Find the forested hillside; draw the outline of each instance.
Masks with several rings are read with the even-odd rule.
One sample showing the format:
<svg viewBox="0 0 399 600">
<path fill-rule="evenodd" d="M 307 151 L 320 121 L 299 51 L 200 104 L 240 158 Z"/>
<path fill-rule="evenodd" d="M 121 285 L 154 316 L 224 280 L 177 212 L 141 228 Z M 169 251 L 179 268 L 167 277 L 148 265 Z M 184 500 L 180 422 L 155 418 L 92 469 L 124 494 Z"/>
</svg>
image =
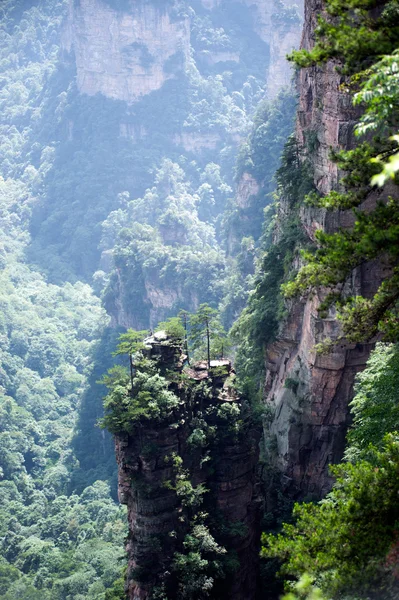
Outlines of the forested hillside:
<svg viewBox="0 0 399 600">
<path fill-rule="evenodd" d="M 291 90 L 279 90 L 292 76 L 283 56 L 300 37 L 301 8 L 272 4 L 265 10 L 255 2 L 141 2 L 138 9 L 130 1 L 5 0 L 0 5 L 1 73 L 0 99 L 1 191 L 1 420 L 1 530 L 0 597 L 7 599 L 95 599 L 123 597 L 124 542 L 127 532 L 126 515 L 116 498 L 116 467 L 112 437 L 98 427 L 105 387 L 98 382 L 112 363 L 118 335 L 128 327 L 149 328 L 183 308 L 194 311 L 203 301 L 221 307 L 223 322 L 228 328 L 245 304 L 252 282 L 264 207 L 272 202 L 273 176 L 285 139 L 293 127 L 295 100 Z M 256 179 L 257 193 L 247 195 L 245 207 L 239 193 L 242 176 Z"/>
</svg>

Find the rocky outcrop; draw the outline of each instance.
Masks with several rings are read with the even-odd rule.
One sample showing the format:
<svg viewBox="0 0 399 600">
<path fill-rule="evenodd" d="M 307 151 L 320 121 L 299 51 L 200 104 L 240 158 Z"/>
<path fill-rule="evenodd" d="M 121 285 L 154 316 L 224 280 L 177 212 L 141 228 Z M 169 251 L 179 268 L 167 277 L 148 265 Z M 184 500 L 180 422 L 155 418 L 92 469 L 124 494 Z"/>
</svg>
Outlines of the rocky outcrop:
<svg viewBox="0 0 399 600">
<path fill-rule="evenodd" d="M 174 313 L 178 312 L 181 306 L 187 305 L 192 313 L 198 309 L 199 303 L 198 292 L 194 289 L 188 290 L 183 288 L 182 284 L 175 281 L 166 281 L 160 277 L 159 273 L 155 269 L 150 273 L 144 273 L 141 269 L 132 273 L 132 278 L 130 277 L 132 269 L 131 265 L 124 265 L 119 267 L 112 273 L 112 282 L 109 288 L 109 293 L 104 302 L 108 313 L 111 317 L 111 323 L 113 327 L 132 328 L 138 330 L 142 330 L 156 327 L 158 323 L 164 320 Z M 108 255 L 109 261 L 113 258 Z M 137 279 L 141 285 L 137 285 Z"/>
<path fill-rule="evenodd" d="M 182 146 L 187 153 L 200 153 L 209 150 L 215 150 L 220 145 L 221 139 L 220 134 L 216 133 L 183 132 L 175 135 L 173 141 L 178 146 Z"/>
<path fill-rule="evenodd" d="M 245 172 L 242 176 L 237 186 L 236 197 L 236 203 L 239 208 L 244 209 L 248 208 L 250 203 L 250 199 L 258 194 L 260 190 L 260 186 L 254 176 L 249 173 Z"/>
<path fill-rule="evenodd" d="M 292 71 L 290 63 L 286 59 L 287 54 L 299 46 L 300 38 L 300 27 L 303 11 L 303 0 L 285 0 L 278 2 L 266 2 L 262 0 L 241 0 L 253 11 L 254 19 L 254 28 L 256 32 L 270 47 L 270 60 L 268 72 L 266 78 L 266 94 L 269 99 L 275 98 L 282 87 L 291 85 L 292 79 Z"/>
<path fill-rule="evenodd" d="M 69 14 L 63 37 L 63 46 L 66 51 L 74 50 L 77 72 L 77 85 L 80 92 L 91 96 L 100 93 L 110 98 L 133 103 L 149 93 L 160 89 L 168 79 L 175 77 L 177 64 L 183 70 L 190 50 L 190 27 L 188 18 L 172 15 L 170 9 L 142 0 L 127 2 L 124 10 L 117 10 L 102 0 L 70 0 Z M 173 61 L 173 68 L 169 67 Z"/>
<path fill-rule="evenodd" d="M 320 496 L 327 492 L 332 484 L 328 465 L 338 462 L 342 457 L 349 418 L 348 404 L 352 396 L 355 376 L 366 364 L 372 344 L 338 344 L 329 355 L 315 354 L 314 346 L 328 338 L 335 339 L 340 335 L 340 326 L 332 309 L 327 318 L 321 318 L 317 309 L 324 297 L 322 292 L 310 298 L 292 302 L 288 307 L 289 316 L 283 325 L 276 341 L 267 348 L 265 393 L 266 401 L 275 411 L 274 421 L 265 435 L 275 437 L 277 445 L 277 464 L 287 487 L 294 494 Z M 314 175 L 314 185 L 322 195 L 337 187 L 340 175 L 329 155 L 331 148 L 350 149 L 353 144 L 353 127 L 356 114 L 350 98 L 341 88 L 342 79 L 331 60 L 324 66 L 302 69 L 299 76 L 299 106 L 297 122 L 297 138 L 309 158 Z M 303 227 L 311 240 L 316 230 L 322 228 L 330 232 L 353 223 L 353 214 L 348 212 L 334 213 L 303 207 L 300 214 Z M 359 268 L 347 284 L 348 292 L 368 296 L 374 293 L 382 278 L 382 265 L 368 263 Z M 312 47 L 316 18 L 322 7 L 320 0 L 306 0 L 304 30 L 301 47 Z M 280 220 L 289 213 L 289 205 L 282 200 L 280 207 Z M 375 198 L 371 195 L 366 203 L 375 203 Z"/>
<path fill-rule="evenodd" d="M 282 23 L 276 27 L 272 27 L 270 42 L 270 63 L 267 76 L 267 95 L 269 99 L 275 98 L 281 89 L 292 85 L 294 74 L 291 65 L 287 60 L 287 55 L 291 53 L 293 49 L 298 48 L 299 42 L 298 30 L 299 28 L 299 21 L 292 21 L 294 22 Z"/>
<path fill-rule="evenodd" d="M 210 372 L 206 363 L 198 363 L 184 370 L 184 377 L 179 384 L 179 378 L 185 358 L 178 346 L 162 332 L 147 340 L 148 356 L 157 362 L 158 368 L 171 379 L 170 389 L 180 398 L 180 404 L 171 417 L 162 420 L 146 421 L 144 426 L 137 425 L 131 435 L 121 435 L 116 437 L 116 452 L 119 470 L 119 498 L 128 508 L 129 534 L 127 546 L 129 560 L 128 577 L 128 597 L 132 600 L 149 598 L 155 587 L 163 587 L 168 597 L 178 597 L 179 577 L 173 562 L 176 553 L 186 553 L 184 544 L 188 533 L 195 535 L 192 528 L 204 517 L 204 525 L 218 544 L 227 546 L 228 556 L 235 556 L 240 566 L 219 581 L 215 579 L 209 598 L 236 600 L 251 600 L 255 598 L 260 508 L 255 478 L 255 469 L 258 458 L 258 432 L 248 424 L 248 417 L 232 385 L 234 372 L 228 360 L 212 361 Z M 178 481 L 185 482 L 195 490 L 205 490 L 200 506 L 190 508 L 190 501 L 185 497 L 183 488 L 175 488 Z M 224 418 L 223 411 L 227 414 L 238 412 L 246 422 L 241 431 L 233 428 L 234 417 Z M 204 437 L 200 444 L 193 439 L 200 430 Z M 199 577 L 198 572 L 193 571 L 192 577 Z"/>
<path fill-rule="evenodd" d="M 91 96 L 100 93 L 107 97 L 132 104 L 150 93 L 162 88 L 165 82 L 184 70 L 190 54 L 191 20 L 186 11 L 180 11 L 172 2 L 162 6 L 156 2 L 126 0 L 120 7 L 107 0 L 70 0 L 68 15 L 64 29 L 62 43 L 64 51 L 74 53 L 77 72 L 77 85 L 80 92 Z M 267 76 L 267 96 L 274 99 L 281 87 L 291 84 L 291 69 L 285 55 L 299 44 L 300 23 L 303 1 L 286 0 L 278 2 L 265 2 L 261 0 L 239 0 L 252 11 L 254 31 L 270 46 L 270 67 Z M 205 61 L 211 65 L 221 62 L 240 62 L 239 52 L 219 51 L 205 54 Z M 203 6 L 210 11 L 219 8 L 227 0 L 202 0 Z M 296 11 L 293 7 L 297 7 L 298 18 L 292 18 L 286 10 Z"/>
</svg>

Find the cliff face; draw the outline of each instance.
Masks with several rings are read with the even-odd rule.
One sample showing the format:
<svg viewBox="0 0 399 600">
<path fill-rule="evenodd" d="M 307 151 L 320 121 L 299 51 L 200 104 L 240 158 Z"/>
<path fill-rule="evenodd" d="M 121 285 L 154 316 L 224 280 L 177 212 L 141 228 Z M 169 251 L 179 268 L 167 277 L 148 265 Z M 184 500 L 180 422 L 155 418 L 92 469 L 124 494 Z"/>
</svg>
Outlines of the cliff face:
<svg viewBox="0 0 399 600">
<path fill-rule="evenodd" d="M 262 0 L 241 0 L 252 9 L 254 16 L 254 29 L 270 47 L 270 62 L 266 80 L 267 97 L 271 99 L 275 98 L 281 88 L 291 84 L 293 73 L 290 65 L 286 59 L 287 54 L 298 47 L 300 39 L 300 23 L 303 11 L 303 1 L 287 0 L 283 2 L 266 2 Z"/>
<path fill-rule="evenodd" d="M 132 300 L 129 296 L 129 285 L 126 285 L 119 269 L 116 274 L 113 290 L 112 302 L 106 306 L 112 320 L 112 325 L 116 327 L 133 328 L 137 330 L 142 330 L 148 328 L 155 328 L 159 322 L 166 319 L 173 311 L 178 312 L 177 308 L 185 302 L 193 312 L 198 309 L 199 301 L 195 289 L 189 293 L 185 290 L 180 285 L 161 281 L 158 273 L 153 273 L 144 277 L 141 293 Z M 130 270 L 128 265 L 126 271 Z"/>
<path fill-rule="evenodd" d="M 66 52 L 74 51 L 77 73 L 77 85 L 80 92 L 91 96 L 100 93 L 107 97 L 132 104 L 149 93 L 161 89 L 165 82 L 175 76 L 177 67 L 183 71 L 190 55 L 190 43 L 192 20 L 190 11 L 177 9 L 172 2 L 162 5 L 141 0 L 137 2 L 127 0 L 119 10 L 105 0 L 70 0 L 69 12 L 63 35 L 63 47 Z M 270 69 L 267 75 L 267 93 L 270 98 L 275 97 L 281 87 L 289 84 L 291 79 L 291 68 L 285 59 L 286 53 L 299 44 L 300 29 L 298 18 L 281 20 L 275 18 L 279 11 L 297 6 L 300 15 L 303 2 L 295 3 L 291 0 L 279 4 L 260 0 L 240 0 L 252 13 L 253 29 L 270 47 Z M 240 53 L 223 51 L 210 56 L 211 63 L 220 62 L 240 62 Z M 224 6 L 224 0 L 203 0 L 202 5 L 211 12 Z"/>
<path fill-rule="evenodd" d="M 63 48 L 67 62 L 76 65 L 76 79 L 76 106 L 94 107 L 101 115 L 99 121 L 105 137 L 113 140 L 103 155 L 105 164 L 99 167 L 101 174 L 110 172 L 108 162 L 114 162 L 109 148 L 119 148 L 124 165 L 116 165 L 112 185 L 102 188 L 110 210 L 117 208 L 117 195 L 128 191 L 131 199 L 140 197 L 153 183 L 152 173 L 163 157 L 188 157 L 187 167 L 194 159 L 202 170 L 210 163 L 221 164 L 221 175 L 228 185 L 232 184 L 234 153 L 250 128 L 253 113 L 266 78 L 266 94 L 271 98 L 291 79 L 291 69 L 285 58 L 285 52 L 298 43 L 300 32 L 300 18 L 291 5 L 291 0 L 239 0 L 233 3 L 229 0 L 178 1 L 170 0 L 70 0 L 63 35 Z M 112 314 L 115 323 L 128 327 L 150 328 L 182 306 L 195 311 L 199 301 L 213 301 L 212 291 L 205 297 L 182 282 L 140 272 L 136 278 L 125 276 L 132 268 L 130 264 L 120 266 L 123 273 L 116 271 L 111 246 L 103 251 L 99 267 L 113 282 Z M 211 200 L 201 198 L 201 220 L 211 222 L 224 211 L 225 192 L 209 207 Z M 74 117 L 68 116 L 68 143 L 80 145 L 79 128 L 74 126 Z M 96 145 L 101 149 L 103 140 L 101 131 Z M 196 182 L 192 193 L 197 193 L 202 182 Z M 255 181 L 248 193 L 252 194 L 258 185 Z M 89 146 L 94 137 L 89 132 Z M 133 224 L 127 221 L 123 224 L 128 228 Z M 223 253 L 215 241 L 214 248 Z M 248 187 L 244 181 L 239 190 Z M 165 231 L 158 231 L 164 239 Z"/>
<path fill-rule="evenodd" d="M 78 2 L 70 1 L 69 15 L 64 34 L 64 47 L 67 51 L 74 50 L 77 72 L 77 85 L 80 92 L 91 96 L 100 93 L 109 98 L 125 101 L 130 104 L 153 91 L 160 89 L 166 81 L 174 76 L 175 68 L 168 67 L 174 58 L 183 68 L 189 55 L 190 43 L 190 30 L 188 18 L 173 16 L 170 11 L 161 6 L 140 0 L 127 5 L 128 10 L 117 10 L 109 6 L 102 0 L 82 0 Z"/>
<path fill-rule="evenodd" d="M 281 329 L 277 340 L 267 348 L 265 391 L 267 402 L 275 411 L 275 417 L 267 436 L 275 436 L 277 443 L 277 462 L 279 470 L 285 475 L 284 481 L 291 492 L 319 496 L 327 492 L 331 484 L 327 466 L 342 459 L 349 414 L 348 403 L 352 397 L 355 376 L 365 365 L 373 344 L 356 345 L 340 344 L 328 355 L 316 355 L 313 349 L 316 344 L 328 338 L 336 339 L 340 333 L 340 327 L 333 310 L 325 319 L 320 318 L 317 310 L 323 297 L 321 293 L 311 298 L 292 302 L 288 308 L 289 316 Z M 316 188 L 322 195 L 337 187 L 340 175 L 335 164 L 329 158 L 330 148 L 350 149 L 353 144 L 353 127 L 356 116 L 350 97 L 339 88 L 343 81 L 331 61 L 324 66 L 302 69 L 299 76 L 299 107 L 297 121 L 297 137 L 299 144 L 307 149 Z M 330 232 L 353 223 L 353 215 L 348 212 L 329 214 L 324 211 L 303 207 L 299 215 L 304 229 L 311 240 L 316 229 L 322 228 Z M 373 294 L 381 280 L 382 266 L 368 263 L 359 269 L 348 283 L 348 292 L 359 292 L 366 296 Z M 320 0 L 307 0 L 305 4 L 305 19 L 302 47 L 312 47 L 316 17 L 322 7 Z M 289 212 L 289 206 L 283 199 L 280 206 L 280 218 Z M 371 195 L 366 202 L 376 202 Z"/>
<path fill-rule="evenodd" d="M 209 598 L 237 600 L 252 600 L 255 596 L 260 508 L 255 481 L 255 468 L 258 457 L 258 433 L 251 428 L 241 432 L 232 430 L 233 416 L 243 411 L 240 400 L 230 385 L 234 375 L 230 361 L 213 361 L 209 374 L 206 363 L 199 363 L 185 371 L 186 384 L 178 383 L 178 378 L 169 386 L 180 398 L 180 405 L 169 419 L 138 426 L 133 435 L 116 437 L 116 452 L 119 470 L 119 499 L 128 506 L 129 536 L 127 547 L 129 560 L 128 579 L 128 595 L 131 600 L 150 598 L 156 589 L 163 589 L 169 597 L 181 597 L 179 591 L 183 575 L 176 564 L 176 557 L 185 555 L 191 540 L 198 535 L 199 527 L 211 534 L 216 543 L 227 548 L 228 554 L 222 549 L 217 556 L 224 570 L 223 559 L 233 555 L 240 565 L 220 576 L 200 571 L 193 564 L 188 575 L 193 584 L 200 583 L 203 577 L 210 575 L 215 579 Z M 172 369 L 176 377 L 181 371 L 184 358 L 168 339 L 161 333 L 148 340 L 149 356 L 156 361 L 162 373 Z M 197 549 L 212 566 L 212 549 L 203 540 Z M 192 495 L 184 495 L 187 489 L 192 491 Z"/>
</svg>

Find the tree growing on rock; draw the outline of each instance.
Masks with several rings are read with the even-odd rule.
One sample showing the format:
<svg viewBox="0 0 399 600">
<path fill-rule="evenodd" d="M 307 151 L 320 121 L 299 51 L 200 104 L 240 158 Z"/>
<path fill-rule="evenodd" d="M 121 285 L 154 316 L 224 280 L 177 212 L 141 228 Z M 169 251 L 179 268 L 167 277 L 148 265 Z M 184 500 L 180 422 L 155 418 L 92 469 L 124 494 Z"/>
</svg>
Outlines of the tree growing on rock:
<svg viewBox="0 0 399 600">
<path fill-rule="evenodd" d="M 211 356 L 216 353 L 223 354 L 224 348 L 224 344 L 227 344 L 227 336 L 218 316 L 218 312 L 207 304 L 201 304 L 197 312 L 191 316 L 190 323 L 190 337 L 192 348 L 201 352 L 206 349 L 207 357 L 208 369 L 210 368 Z"/>
<path fill-rule="evenodd" d="M 190 321 L 190 313 L 183 309 L 179 311 L 178 316 L 184 328 L 184 334 L 185 350 L 187 357 L 187 361 L 189 365 L 190 363 L 189 353 L 188 338 L 188 329 Z"/>
<path fill-rule="evenodd" d="M 143 341 L 148 334 L 147 330 L 138 331 L 130 329 L 125 333 L 120 335 L 119 339 L 119 343 L 117 349 L 114 353 L 114 356 L 123 355 L 127 355 L 129 359 L 130 374 L 131 386 L 133 390 L 134 362 L 133 364 L 134 355 L 144 349 L 144 343 Z"/>
</svg>

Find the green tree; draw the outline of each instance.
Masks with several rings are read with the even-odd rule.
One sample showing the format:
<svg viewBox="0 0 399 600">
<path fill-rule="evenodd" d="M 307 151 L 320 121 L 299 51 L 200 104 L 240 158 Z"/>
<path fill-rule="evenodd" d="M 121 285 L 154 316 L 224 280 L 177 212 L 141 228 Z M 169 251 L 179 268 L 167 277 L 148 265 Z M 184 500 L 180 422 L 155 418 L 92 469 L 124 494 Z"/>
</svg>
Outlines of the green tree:
<svg viewBox="0 0 399 600">
<path fill-rule="evenodd" d="M 185 538 L 183 544 L 185 552 L 181 553 L 177 552 L 174 557 L 173 568 L 177 574 L 179 582 L 178 596 L 179 600 L 185 600 L 204 599 L 208 597 L 213 587 L 215 578 L 222 575 L 222 565 L 220 557 L 226 553 L 226 549 L 218 544 L 213 537 L 206 525 L 202 524 L 194 524 L 191 531 Z"/>
<path fill-rule="evenodd" d="M 350 406 L 353 419 L 353 423 L 348 433 L 348 445 L 345 456 L 352 461 L 359 457 L 366 457 L 370 444 L 378 448 L 383 444 L 384 436 L 388 433 L 399 431 L 399 405 L 398 400 L 399 378 L 399 348 L 397 344 L 387 344 L 379 343 L 371 355 L 364 371 L 357 376 L 355 387 L 355 394 Z"/>
<path fill-rule="evenodd" d="M 212 308 L 207 304 L 201 304 L 198 310 L 190 319 L 190 338 L 193 349 L 201 351 L 205 346 L 207 357 L 208 368 L 210 368 L 211 362 L 211 355 L 214 349 L 220 352 L 222 348 L 223 341 L 227 337 L 218 317 L 218 311 Z"/>
<path fill-rule="evenodd" d="M 309 575 L 305 574 L 294 585 L 292 590 L 283 596 L 281 600 L 327 600 L 319 588 L 314 586 L 312 578 Z"/>
<path fill-rule="evenodd" d="M 397 435 L 390 435 L 385 438 L 383 448 L 379 450 L 369 448 L 369 460 L 360 460 L 355 464 L 347 463 L 333 468 L 336 479 L 332 492 L 318 504 L 296 504 L 294 510 L 296 524 L 284 524 L 282 534 L 263 536 L 263 556 L 278 556 L 283 562 L 281 573 L 298 578 L 307 573 L 317 582 L 323 592 L 332 598 L 341 598 L 346 595 L 364 598 L 374 597 L 395 598 L 398 591 L 394 557 L 398 547 L 397 524 L 399 509 L 397 498 L 399 491 L 399 480 L 397 476 L 399 465 L 399 439 Z"/>
<path fill-rule="evenodd" d="M 307 67 L 317 63 L 323 63 L 330 59 L 337 59 L 342 61 L 339 67 L 345 73 L 352 74 L 370 66 L 376 58 L 389 53 L 398 46 L 399 41 L 398 10 L 396 0 L 326 0 L 324 7 L 325 13 L 317 16 L 318 24 L 316 31 L 316 43 L 311 50 L 303 49 L 293 51 L 290 57 L 299 67 Z"/>
<path fill-rule="evenodd" d="M 379 4 L 377 9 L 374 0 L 352 0 L 349 4 L 340 0 L 327 0 L 326 4 L 331 20 L 320 17 L 316 31 L 317 43 L 313 49 L 294 52 L 292 56 L 299 66 L 307 66 L 337 57 L 352 76 L 348 90 L 355 91 L 354 102 L 365 107 L 356 129 L 358 135 L 373 132 L 378 135 L 347 152 L 333 152 L 333 159 L 346 174 L 342 180 L 343 192 L 334 190 L 320 199 L 315 193 L 307 197 L 309 203 L 328 210 L 354 209 L 354 226 L 331 234 L 319 229 L 315 235 L 318 247 L 314 253 L 307 251 L 302 253 L 303 265 L 294 279 L 283 286 L 285 297 L 310 294 L 321 288 L 329 293 L 320 308 L 322 317 L 333 304 L 338 308 L 338 316 L 342 323 L 343 336 L 350 341 L 362 341 L 379 336 L 387 340 L 397 340 L 399 333 L 399 204 L 397 187 L 391 196 L 383 192 L 372 209 L 362 210 L 362 203 L 370 195 L 370 181 L 381 186 L 391 177 L 395 184 L 397 147 L 388 137 L 396 133 L 399 121 L 398 86 L 398 55 L 399 33 L 396 2 L 390 1 Z M 387 275 L 372 298 L 347 294 L 345 285 L 355 270 L 365 262 L 379 260 L 385 264 Z M 329 348 L 331 344 L 328 339 L 322 348 Z"/>
<path fill-rule="evenodd" d="M 119 342 L 117 349 L 114 353 L 114 356 L 123 355 L 128 355 L 129 360 L 131 387 L 133 390 L 134 362 L 134 358 L 135 354 L 141 351 L 146 347 L 143 341 L 149 332 L 144 330 L 138 331 L 130 329 L 125 333 L 121 334 L 119 338 Z"/>
<path fill-rule="evenodd" d="M 164 331 L 173 341 L 181 342 L 185 339 L 186 331 L 182 321 L 179 316 L 177 317 L 171 317 L 166 321 L 158 323 L 155 331 Z"/>
<path fill-rule="evenodd" d="M 146 359 L 134 363 L 135 372 L 133 387 L 129 388 L 127 371 L 123 367 L 117 366 L 109 370 L 108 374 L 104 376 L 103 382 L 110 390 L 104 400 L 105 416 L 100 422 L 101 426 L 116 435 L 123 433 L 132 433 L 138 423 L 148 420 L 157 421 L 170 415 L 179 403 L 179 399 L 169 388 L 170 382 L 158 372 L 155 361 Z"/>
<path fill-rule="evenodd" d="M 178 314 L 178 316 L 184 328 L 184 334 L 185 350 L 187 357 L 187 361 L 189 365 L 190 363 L 189 351 L 188 338 L 188 329 L 190 321 L 190 314 L 187 310 L 181 309 Z"/>
</svg>

